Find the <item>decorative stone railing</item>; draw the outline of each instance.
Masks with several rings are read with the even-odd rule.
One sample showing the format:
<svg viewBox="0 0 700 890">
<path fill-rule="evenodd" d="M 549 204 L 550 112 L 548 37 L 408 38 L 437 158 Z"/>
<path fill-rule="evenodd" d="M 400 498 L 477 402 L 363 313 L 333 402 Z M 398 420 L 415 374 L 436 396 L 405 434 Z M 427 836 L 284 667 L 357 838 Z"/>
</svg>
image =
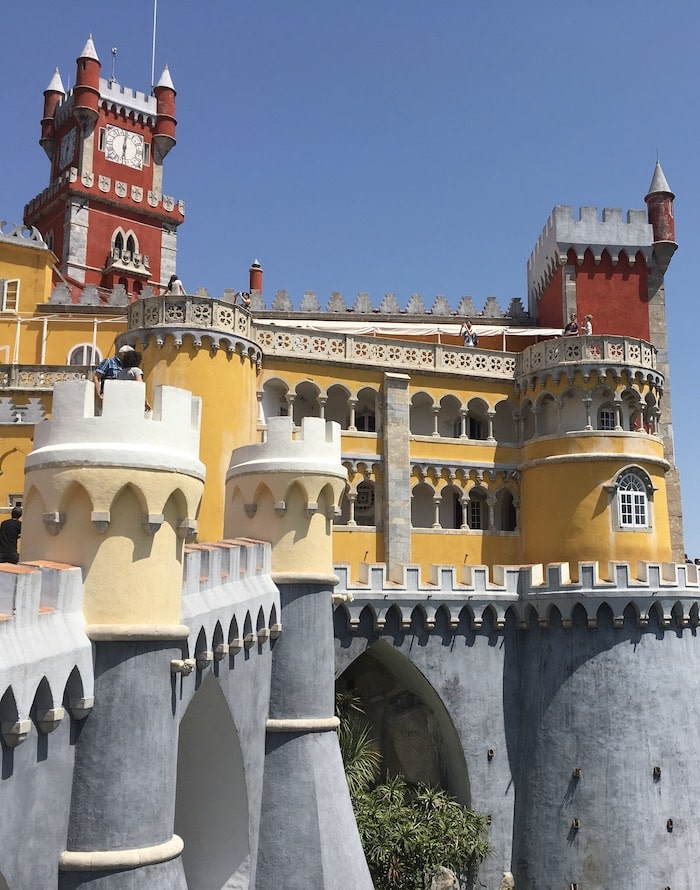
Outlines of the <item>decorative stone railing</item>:
<svg viewBox="0 0 700 890">
<path fill-rule="evenodd" d="M 206 297 L 188 295 L 148 297 L 138 300 L 128 306 L 128 327 L 130 333 L 147 332 L 154 335 L 158 345 L 162 345 L 166 336 L 172 336 L 177 346 L 181 345 L 183 336 L 191 335 L 197 347 L 201 346 L 203 338 L 207 338 L 212 349 L 222 347 L 234 350 L 244 339 L 249 347 L 252 341 L 250 313 L 238 305 Z"/>
<path fill-rule="evenodd" d="M 23 364 L 17 365 L 5 364 L 0 366 L 0 388 L 7 390 L 36 390 L 51 391 L 56 382 L 77 379 L 88 379 L 92 374 L 94 369 L 90 366 L 48 365 L 35 365 Z"/>
<path fill-rule="evenodd" d="M 559 337 L 527 347 L 517 358 L 516 380 L 520 388 L 548 373 L 558 380 L 563 372 L 572 376 L 575 370 L 581 370 L 585 378 L 593 370 L 600 372 L 611 371 L 617 378 L 623 369 L 633 376 L 640 375 L 644 378 L 648 378 L 656 385 L 663 384 L 663 376 L 656 370 L 657 352 L 654 346 L 642 340 L 609 335 L 583 337 Z"/>
<path fill-rule="evenodd" d="M 306 333 L 296 328 L 286 328 L 279 326 L 267 327 L 256 330 L 257 342 L 265 355 L 299 357 L 326 362 L 356 363 L 394 369 L 413 369 L 428 370 L 469 376 L 513 379 L 516 366 L 516 354 L 496 351 L 464 348 L 434 343 L 421 343 L 336 333 Z"/>
</svg>

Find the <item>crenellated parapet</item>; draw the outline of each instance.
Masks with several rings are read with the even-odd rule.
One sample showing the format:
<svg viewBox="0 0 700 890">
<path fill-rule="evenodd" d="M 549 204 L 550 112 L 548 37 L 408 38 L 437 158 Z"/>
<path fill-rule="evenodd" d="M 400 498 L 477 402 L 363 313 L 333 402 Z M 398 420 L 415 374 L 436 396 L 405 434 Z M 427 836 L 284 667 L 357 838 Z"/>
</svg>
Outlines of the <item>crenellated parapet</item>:
<svg viewBox="0 0 700 890">
<path fill-rule="evenodd" d="M 354 301 L 348 302 L 340 292 L 332 292 L 324 308 L 314 291 L 307 291 L 299 299 L 299 309 L 295 308 L 294 302 L 286 290 L 279 290 L 268 307 L 261 292 L 252 292 L 251 308 L 256 316 L 284 319 L 313 316 L 319 320 L 338 320 L 339 315 L 351 321 L 365 316 L 377 321 L 396 321 L 398 315 L 404 322 L 420 316 L 426 323 L 431 316 L 437 319 L 456 317 L 463 318 L 468 317 L 488 319 L 494 322 L 501 319 L 511 323 L 526 325 L 532 323 L 520 297 L 512 298 L 504 310 L 494 296 L 487 297 L 481 309 L 477 309 L 471 296 L 463 296 L 453 305 L 445 295 L 438 295 L 426 303 L 420 294 L 411 294 L 402 306 L 395 294 L 387 293 L 383 298 L 373 300 L 368 293 L 360 292 Z"/>
<path fill-rule="evenodd" d="M 191 546 L 186 549 L 181 621 L 190 628 L 187 656 L 200 671 L 226 659 L 232 665 L 236 658 L 246 658 L 251 651 L 270 644 L 282 631 L 279 591 L 272 581 L 270 544 L 246 538 Z"/>
<path fill-rule="evenodd" d="M 0 731 L 6 747 L 14 747 L 22 742 L 33 732 L 48 734 L 58 727 L 63 719 L 82 719 L 90 712 L 94 701 L 93 657 L 91 643 L 85 632 L 82 576 L 79 568 L 58 563 L 38 561 L 15 566 L 4 565 L 0 573 Z"/>
<path fill-rule="evenodd" d="M 553 210 L 528 260 L 528 295 L 531 306 L 542 294 L 558 268 L 566 263 L 568 252 L 573 249 L 580 265 L 586 252 L 591 251 L 596 265 L 600 263 L 603 253 L 607 253 L 613 265 L 617 265 L 622 256 L 630 265 L 634 265 L 640 253 L 647 265 L 651 261 L 654 241 L 653 228 L 647 221 L 647 210 L 629 210 L 624 221 L 620 208 L 604 208 L 601 221 L 596 207 L 581 207 L 576 220 L 571 206 L 557 205 Z"/>
<path fill-rule="evenodd" d="M 605 580 L 599 563 L 578 564 L 578 581 L 571 580 L 568 564 L 513 566 L 494 566 L 491 574 L 486 566 L 432 566 L 429 581 L 421 581 L 420 566 L 405 566 L 400 582 L 390 581 L 384 564 L 361 564 L 359 580 L 351 581 L 348 566 L 335 566 L 339 581 L 335 595 L 338 610 L 344 615 L 350 629 L 358 627 L 367 615 L 374 630 L 382 630 L 392 622 L 405 631 L 413 626 L 431 631 L 442 619 L 452 632 L 464 625 L 478 630 L 487 622 L 497 629 L 503 628 L 510 616 L 519 630 L 529 630 L 533 622 L 544 629 L 557 618 L 564 628 L 572 628 L 576 609 L 583 609 L 588 628 L 596 628 L 599 609 L 606 607 L 612 611 L 613 626 L 621 626 L 631 608 L 637 626 L 644 628 L 655 615 L 660 627 L 694 628 L 700 625 L 700 590 L 697 566 L 686 564 L 639 562 L 635 576 L 628 563 L 610 562 L 605 573 L 611 580 Z"/>
<path fill-rule="evenodd" d="M 52 418 L 37 425 L 33 449 L 26 461 L 25 504 L 23 558 L 60 560 L 83 566 L 86 572 L 85 612 L 89 625 L 161 624 L 174 625 L 179 623 L 182 549 L 185 539 L 197 530 L 196 518 L 203 484 L 204 467 L 199 458 L 200 401 L 185 391 L 163 386 L 156 390 L 152 415 L 144 415 L 144 384 L 125 381 L 106 381 L 102 415 L 95 416 L 94 386 L 86 381 L 67 381 L 55 387 Z M 122 565 L 118 579 L 114 573 L 114 565 Z"/>
<path fill-rule="evenodd" d="M 304 418 L 300 429 L 295 429 L 293 419 L 288 416 L 269 418 L 266 441 L 256 445 L 244 446 L 234 451 L 226 479 L 225 536 L 230 537 L 249 535 L 272 542 L 272 559 L 274 571 L 303 571 L 307 574 L 316 572 L 327 575 L 330 564 L 332 520 L 339 512 L 338 505 L 346 484 L 347 472 L 341 461 L 340 425 L 317 418 Z"/>
</svg>

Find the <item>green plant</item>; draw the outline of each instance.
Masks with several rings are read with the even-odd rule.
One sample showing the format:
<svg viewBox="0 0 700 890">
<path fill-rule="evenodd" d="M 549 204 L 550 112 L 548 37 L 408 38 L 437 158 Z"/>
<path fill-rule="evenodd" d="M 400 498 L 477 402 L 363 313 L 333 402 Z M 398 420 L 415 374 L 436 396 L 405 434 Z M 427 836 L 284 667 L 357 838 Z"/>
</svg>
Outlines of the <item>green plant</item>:
<svg viewBox="0 0 700 890">
<path fill-rule="evenodd" d="M 376 890 L 423 890 L 425 878 L 439 866 L 445 866 L 460 876 L 478 864 L 489 854 L 486 818 L 464 807 L 444 790 L 424 785 L 410 786 L 401 775 L 376 784 L 381 764 L 381 755 L 360 701 L 349 690 L 336 696 L 336 711 L 340 720 L 339 740 L 357 823 L 365 854 Z"/>
</svg>

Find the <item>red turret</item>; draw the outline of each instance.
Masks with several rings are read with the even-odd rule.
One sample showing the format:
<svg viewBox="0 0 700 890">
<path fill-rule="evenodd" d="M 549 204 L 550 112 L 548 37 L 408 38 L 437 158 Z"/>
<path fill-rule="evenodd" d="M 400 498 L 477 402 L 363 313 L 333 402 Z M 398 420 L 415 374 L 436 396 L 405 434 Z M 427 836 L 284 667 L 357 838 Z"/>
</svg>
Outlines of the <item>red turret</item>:
<svg viewBox="0 0 700 890">
<path fill-rule="evenodd" d="M 39 143 L 46 153 L 50 160 L 53 156 L 55 129 L 54 122 L 56 107 L 65 95 L 65 91 L 60 76 L 58 68 L 57 67 L 48 86 L 44 92 L 44 101 L 43 116 L 41 122 L 41 136 Z"/>
<path fill-rule="evenodd" d="M 648 219 L 653 228 L 654 242 L 666 241 L 675 243 L 675 225 L 673 211 L 673 203 L 675 196 L 670 189 L 660 164 L 657 160 L 649 192 L 645 198 L 648 208 Z"/>
<path fill-rule="evenodd" d="M 99 103 L 100 97 L 99 80 L 101 64 L 97 55 L 93 41 L 90 35 L 81 54 L 77 60 L 77 67 L 76 84 L 74 90 L 73 114 L 85 132 L 89 131 L 94 126 L 99 114 Z"/>
<path fill-rule="evenodd" d="M 157 160 L 161 161 L 176 143 L 175 132 L 176 132 L 175 103 L 176 92 L 167 65 L 166 65 L 158 83 L 154 89 L 157 105 L 157 111 L 156 124 L 153 139 L 154 150 Z"/>
<path fill-rule="evenodd" d="M 249 290 L 251 293 L 256 292 L 262 294 L 263 284 L 263 270 L 258 260 L 255 258 L 249 270 Z"/>
</svg>

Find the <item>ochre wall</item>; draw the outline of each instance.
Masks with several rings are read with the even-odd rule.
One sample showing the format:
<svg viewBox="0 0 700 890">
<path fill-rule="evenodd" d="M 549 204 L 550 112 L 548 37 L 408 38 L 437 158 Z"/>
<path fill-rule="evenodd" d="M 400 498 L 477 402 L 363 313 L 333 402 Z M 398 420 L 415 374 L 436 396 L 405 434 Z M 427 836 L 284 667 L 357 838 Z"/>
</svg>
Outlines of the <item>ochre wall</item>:
<svg viewBox="0 0 700 890">
<path fill-rule="evenodd" d="M 223 535 L 224 493 L 225 479 L 232 452 L 237 447 L 259 441 L 257 429 L 256 366 L 249 358 L 220 349 L 213 353 L 207 346 L 195 347 L 192 338 L 188 336 L 179 348 L 175 347 L 172 337 L 168 337 L 162 348 L 158 348 L 152 337 L 144 351 L 143 367 L 149 396 L 158 384 L 185 388 L 202 399 L 200 458 L 206 467 L 207 474 L 199 519 L 198 540 L 203 541 L 219 541 Z"/>
<path fill-rule="evenodd" d="M 626 561 L 635 564 L 640 560 L 669 561 L 671 552 L 662 443 L 657 439 L 632 433 L 598 434 L 546 438 L 525 445 L 522 450 L 523 466 L 521 486 L 521 501 L 522 563 L 570 562 L 575 572 L 577 562 L 598 560 L 604 566 L 608 560 Z M 656 490 L 653 499 L 652 524 L 650 530 L 616 531 L 614 519 L 616 507 L 612 493 L 603 486 L 612 483 L 622 468 L 635 465 L 648 473 Z"/>
</svg>

